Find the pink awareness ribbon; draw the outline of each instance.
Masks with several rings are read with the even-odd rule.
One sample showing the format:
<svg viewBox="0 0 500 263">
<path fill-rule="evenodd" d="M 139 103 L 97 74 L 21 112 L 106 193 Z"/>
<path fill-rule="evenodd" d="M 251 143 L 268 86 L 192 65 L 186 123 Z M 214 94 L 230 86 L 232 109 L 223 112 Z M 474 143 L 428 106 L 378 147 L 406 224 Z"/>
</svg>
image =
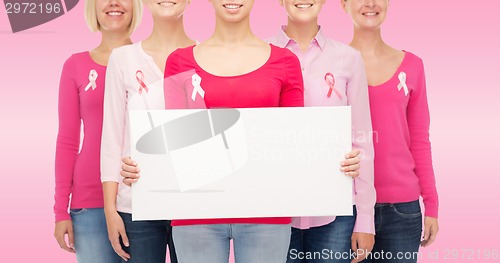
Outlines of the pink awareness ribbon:
<svg viewBox="0 0 500 263">
<path fill-rule="evenodd" d="M 196 74 L 192 75 L 192 81 L 193 89 L 191 97 L 192 101 L 194 102 L 197 94 L 201 94 L 200 95 L 203 99 L 205 95 L 205 92 L 201 86 L 201 81 L 202 81 L 201 77 L 198 74 L 194 73 Z"/>
<path fill-rule="evenodd" d="M 144 75 L 142 71 L 141 70 L 137 70 L 136 74 L 136 78 L 138 82 L 140 85 L 139 90 L 139 94 L 142 94 L 142 92 L 144 89 L 146 93 L 148 92 L 148 88 L 144 82 Z"/>
<path fill-rule="evenodd" d="M 331 96 L 333 90 L 339 98 L 340 99 L 342 99 L 342 95 L 340 93 L 335 87 L 335 79 L 333 74 L 331 73 L 327 73 L 325 76 L 325 80 L 329 87 L 330 87 L 327 96 L 329 99 Z"/>
<path fill-rule="evenodd" d="M 96 70 L 95 69 L 91 69 L 93 70 L 90 70 L 88 80 L 89 78 L 89 82 L 88 84 L 85 88 L 84 90 L 87 91 L 92 87 L 92 90 L 95 90 L 97 86 L 96 81 L 98 77 L 98 74 Z"/>
<path fill-rule="evenodd" d="M 407 77 L 406 73 L 402 71 L 402 72 L 399 73 L 398 78 L 400 82 L 397 87 L 400 92 L 402 88 L 403 89 L 406 97 L 409 93 L 409 91 L 406 81 L 407 83 Z"/>
</svg>

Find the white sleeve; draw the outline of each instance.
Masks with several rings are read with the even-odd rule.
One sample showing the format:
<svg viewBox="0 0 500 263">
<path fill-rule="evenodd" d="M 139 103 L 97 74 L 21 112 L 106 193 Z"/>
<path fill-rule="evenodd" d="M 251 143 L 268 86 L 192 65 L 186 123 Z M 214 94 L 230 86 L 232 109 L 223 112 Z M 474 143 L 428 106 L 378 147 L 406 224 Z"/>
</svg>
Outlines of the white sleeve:
<svg viewBox="0 0 500 263">
<path fill-rule="evenodd" d="M 116 53 L 112 52 L 109 58 L 106 74 L 104 99 L 103 122 L 101 145 L 101 182 L 117 182 L 121 181 L 120 170 L 121 172 L 121 161 L 123 152 L 126 123 L 127 94 L 123 80 L 123 75 L 116 60 Z"/>
</svg>

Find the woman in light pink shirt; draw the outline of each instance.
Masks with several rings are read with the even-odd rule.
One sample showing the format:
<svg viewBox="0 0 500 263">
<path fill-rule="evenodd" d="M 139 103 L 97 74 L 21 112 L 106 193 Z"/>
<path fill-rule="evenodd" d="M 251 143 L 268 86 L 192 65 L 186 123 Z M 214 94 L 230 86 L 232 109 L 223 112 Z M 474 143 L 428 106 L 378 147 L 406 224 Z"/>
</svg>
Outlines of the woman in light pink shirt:
<svg viewBox="0 0 500 263">
<path fill-rule="evenodd" d="M 375 190 L 373 183 L 373 153 L 372 132 L 366 75 L 363 62 L 360 53 L 349 46 L 325 37 L 322 29 L 318 24 L 318 16 L 326 0 L 313 0 L 302 2 L 291 0 L 278 0 L 286 11 L 288 18 L 288 23 L 273 37 L 269 41 L 278 46 L 288 48 L 297 55 L 301 63 L 304 82 L 304 106 L 351 106 L 352 112 L 353 138 L 353 148 L 362 150 L 362 158 L 360 163 L 359 176 L 355 178 L 353 186 L 355 203 L 353 216 L 323 217 L 310 217 L 294 218 L 292 222 L 292 235 L 287 263 L 314 262 L 352 262 L 351 252 L 355 252 L 359 249 L 365 251 L 356 260 L 360 260 L 372 249 L 375 234 L 374 221 Z"/>
<path fill-rule="evenodd" d="M 422 60 L 412 53 L 395 49 L 385 43 L 381 35 L 381 27 L 386 17 L 390 0 L 341 0 L 342 7 L 351 16 L 354 26 L 354 35 L 350 45 L 361 52 L 367 71 L 374 138 L 375 160 L 375 187 L 377 191 L 377 202 L 375 210 L 375 221 L 377 234 L 372 256 L 368 257 L 373 262 L 416 262 L 419 246 L 427 246 L 434 242 L 438 231 L 438 197 L 432 163 L 429 130 L 430 119 L 426 93 L 425 75 Z M 419 199 L 422 196 L 425 209 L 424 232 L 422 239 L 422 216 Z M 382 253 L 392 253 L 393 259 L 373 259 Z M 410 256 L 406 258 L 396 258 L 399 252 Z"/>
<path fill-rule="evenodd" d="M 108 239 L 106 224 L 103 208 L 103 194 L 100 180 L 99 163 L 99 154 L 101 138 L 104 88 L 106 71 L 109 55 L 113 49 L 131 43 L 130 35 L 140 22 L 142 14 L 142 5 L 140 0 L 86 0 L 85 5 L 85 18 L 90 29 L 94 32 L 99 31 L 102 39 L 100 45 L 92 50 L 73 54 L 65 63 L 62 71 L 59 89 L 59 128 L 57 140 L 55 164 L 55 199 L 54 212 L 56 221 L 54 235 L 60 247 L 69 252 L 76 253 L 77 262 L 102 263 L 120 262 L 120 258 L 115 254 Z M 82 122 L 85 135 L 80 149 L 80 131 L 82 127 Z"/>
</svg>

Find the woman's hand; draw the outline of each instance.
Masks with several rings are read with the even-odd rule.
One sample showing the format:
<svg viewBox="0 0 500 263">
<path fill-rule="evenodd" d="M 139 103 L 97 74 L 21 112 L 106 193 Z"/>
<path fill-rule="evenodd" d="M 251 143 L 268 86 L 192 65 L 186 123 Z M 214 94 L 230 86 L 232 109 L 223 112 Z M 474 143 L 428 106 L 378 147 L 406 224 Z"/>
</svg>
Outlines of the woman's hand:
<svg viewBox="0 0 500 263">
<path fill-rule="evenodd" d="M 352 259 L 350 263 L 355 263 L 363 261 L 368 255 L 372 250 L 375 243 L 375 239 L 373 234 L 363 233 L 354 232 L 352 235 L 351 240 L 351 247 L 352 251 L 356 253 L 356 258 Z"/>
<path fill-rule="evenodd" d="M 353 178 L 359 176 L 359 171 L 361 158 L 359 156 L 361 152 L 360 150 L 356 149 L 355 149 L 348 153 L 347 153 L 345 157 L 346 159 L 340 163 L 341 166 L 340 170 L 345 173 L 344 174 Z"/>
<path fill-rule="evenodd" d="M 127 186 L 131 186 L 131 184 L 137 182 L 140 176 L 139 171 L 140 173 L 140 169 L 136 166 L 139 165 L 129 157 L 123 157 L 122 160 L 122 170 L 120 173 L 123 178 L 124 176 L 123 183 L 127 185 Z"/>
<path fill-rule="evenodd" d="M 118 254 L 124 261 L 128 261 L 130 259 L 130 255 L 124 251 L 120 243 L 120 238 L 125 246 L 127 247 L 129 246 L 129 242 L 128 238 L 126 234 L 125 227 L 122 219 L 116 210 L 110 212 L 106 212 L 106 220 L 109 240 L 116 254 Z"/>
<path fill-rule="evenodd" d="M 62 220 L 64 221 L 60 221 L 55 224 L 54 236 L 56 239 L 60 247 L 66 251 L 71 253 L 75 253 L 74 246 L 74 234 L 73 230 L 72 221 L 70 220 Z M 69 246 L 66 241 L 66 234 L 68 237 Z"/>
<path fill-rule="evenodd" d="M 424 235 L 421 244 L 422 247 L 427 247 L 429 246 L 436 240 L 437 234 L 439 230 L 438 223 L 438 219 L 436 218 L 426 216 L 424 219 Z"/>
</svg>

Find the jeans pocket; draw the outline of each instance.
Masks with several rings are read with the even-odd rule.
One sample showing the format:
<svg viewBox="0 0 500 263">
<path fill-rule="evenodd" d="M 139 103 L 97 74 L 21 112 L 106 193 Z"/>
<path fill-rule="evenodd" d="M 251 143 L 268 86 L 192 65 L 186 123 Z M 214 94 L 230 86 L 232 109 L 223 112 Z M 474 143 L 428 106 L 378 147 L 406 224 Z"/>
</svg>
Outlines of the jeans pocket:
<svg viewBox="0 0 500 263">
<path fill-rule="evenodd" d="M 85 208 L 80 208 L 78 209 L 70 209 L 70 214 L 73 215 L 79 215 L 84 213 L 89 210 Z"/>
<path fill-rule="evenodd" d="M 406 218 L 417 218 L 422 216 L 420 205 L 419 201 L 413 201 L 415 202 L 403 203 L 396 203 L 391 205 L 392 208 L 395 213 L 400 216 Z"/>
</svg>

